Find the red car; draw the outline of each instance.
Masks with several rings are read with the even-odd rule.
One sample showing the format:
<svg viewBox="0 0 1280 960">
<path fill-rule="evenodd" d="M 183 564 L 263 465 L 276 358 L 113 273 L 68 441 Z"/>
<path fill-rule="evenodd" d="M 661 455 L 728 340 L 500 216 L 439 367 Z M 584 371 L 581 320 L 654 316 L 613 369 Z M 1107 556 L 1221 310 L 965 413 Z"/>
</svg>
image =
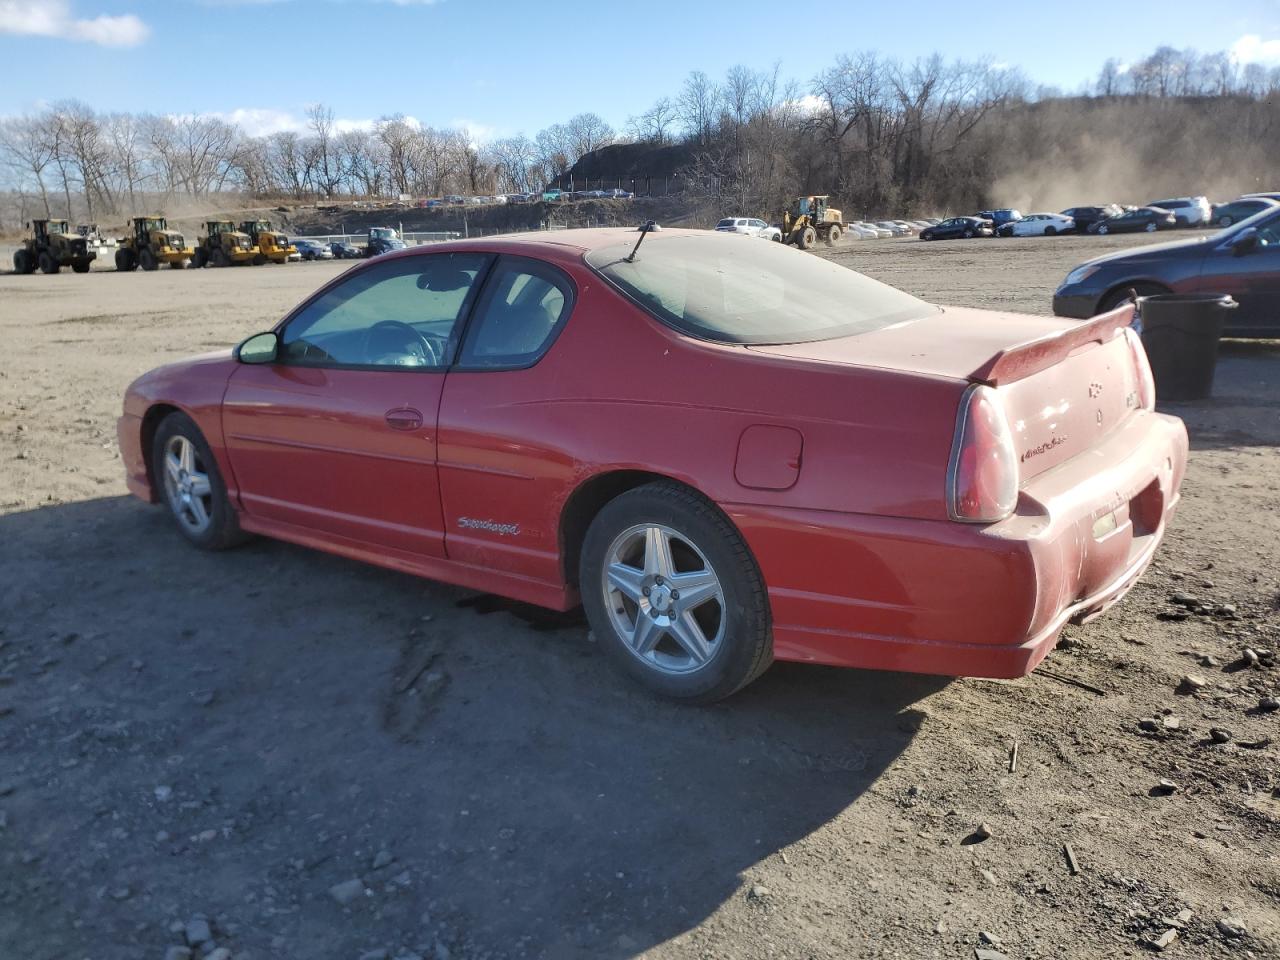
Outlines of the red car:
<svg viewBox="0 0 1280 960">
<path fill-rule="evenodd" d="M 218 550 L 256 533 L 560 610 L 583 604 L 596 635 L 618 664 L 659 695 L 703 703 L 734 693 L 777 659 L 955 675 L 1020 677 L 1047 655 L 1066 620 L 1091 616 L 1124 595 L 1151 559 L 1177 503 L 1188 445 L 1181 421 L 1154 412 L 1150 371 L 1126 307 L 1086 322 L 934 306 L 811 254 L 711 232 L 612 229 L 455 241 L 388 255 L 341 274 L 274 327 L 226 351 L 158 368 L 130 385 L 118 436 L 132 492 L 169 507 L 182 534 L 199 547 Z"/>
</svg>

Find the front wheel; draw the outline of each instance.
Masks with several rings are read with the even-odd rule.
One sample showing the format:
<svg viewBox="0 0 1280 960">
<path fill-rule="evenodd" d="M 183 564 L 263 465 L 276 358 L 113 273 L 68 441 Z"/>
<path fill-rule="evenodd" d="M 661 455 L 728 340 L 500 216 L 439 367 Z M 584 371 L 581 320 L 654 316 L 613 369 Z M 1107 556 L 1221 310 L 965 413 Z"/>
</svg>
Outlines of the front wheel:
<svg viewBox="0 0 1280 960">
<path fill-rule="evenodd" d="M 1144 228 L 1146 232 L 1154 232 L 1158 229 L 1158 225 L 1153 222 L 1147 224 Z"/>
<path fill-rule="evenodd" d="M 258 253 L 252 260 L 253 265 L 258 266 L 264 265 L 267 261 L 267 257 L 263 253 Z"/>
<path fill-rule="evenodd" d="M 833 245 L 839 242 L 842 237 L 842 232 L 839 225 L 832 225 L 829 229 L 827 237 L 827 241 L 828 245 Z"/>
<path fill-rule="evenodd" d="M 39 254 L 38 262 L 41 272 L 45 274 L 55 274 L 59 272 L 61 264 L 48 252 L 43 252 Z"/>
<path fill-rule="evenodd" d="M 972 239 L 974 236 L 974 231 L 971 229 L 966 229 L 963 234 L 964 239 Z"/>
<path fill-rule="evenodd" d="M 245 539 L 227 495 L 217 464 L 203 435 L 193 420 L 183 412 L 168 414 L 157 429 L 152 446 L 152 473 L 182 535 L 198 548 L 209 550 L 220 550 L 236 545 Z"/>
<path fill-rule="evenodd" d="M 594 633 L 615 664 L 656 695 L 688 703 L 709 703 L 727 697 L 758 677 L 772 661 L 771 623 L 763 578 L 741 535 L 718 509 L 689 488 L 660 481 L 630 490 L 607 504 L 591 523 L 581 553 L 580 587 L 583 604 Z"/>
<path fill-rule="evenodd" d="M 1109 229 L 1107 225 L 1103 224 L 1098 227 L 1096 232 L 1100 235 L 1106 235 L 1109 233 Z"/>
<path fill-rule="evenodd" d="M 1053 226 L 1049 226 L 1045 228 L 1044 233 L 1045 236 L 1055 236 L 1057 233 L 1057 229 Z"/>
<path fill-rule="evenodd" d="M 806 250 L 812 247 L 816 241 L 816 230 L 811 226 L 805 226 L 800 233 L 797 245 L 801 250 Z"/>
<path fill-rule="evenodd" d="M 158 269 L 159 263 L 154 253 L 148 248 L 144 248 L 140 251 L 139 258 L 140 266 L 145 271 L 150 272 Z"/>
</svg>

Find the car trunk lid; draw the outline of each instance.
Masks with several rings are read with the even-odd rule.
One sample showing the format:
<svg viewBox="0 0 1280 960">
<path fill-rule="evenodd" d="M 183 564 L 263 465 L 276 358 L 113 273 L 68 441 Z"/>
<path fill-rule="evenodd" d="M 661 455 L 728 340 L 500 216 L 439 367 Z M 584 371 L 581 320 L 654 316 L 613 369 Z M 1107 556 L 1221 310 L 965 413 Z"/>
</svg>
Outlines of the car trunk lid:
<svg viewBox="0 0 1280 960">
<path fill-rule="evenodd" d="M 1139 407 L 1137 372 L 1122 331 L 1133 319 L 1131 304 L 1084 322 L 1055 318 L 948 307 L 938 314 L 854 336 L 816 342 L 748 347 L 752 350 L 802 360 L 887 369 L 996 387 L 1014 437 L 1023 481 L 1091 448 Z"/>
</svg>

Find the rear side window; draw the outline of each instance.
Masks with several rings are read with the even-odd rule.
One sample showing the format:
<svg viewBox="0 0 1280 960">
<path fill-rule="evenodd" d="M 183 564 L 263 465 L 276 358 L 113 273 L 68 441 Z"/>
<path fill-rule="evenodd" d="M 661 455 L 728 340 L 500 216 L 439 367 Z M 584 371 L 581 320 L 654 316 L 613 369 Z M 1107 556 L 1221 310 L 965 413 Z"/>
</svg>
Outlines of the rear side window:
<svg viewBox="0 0 1280 960">
<path fill-rule="evenodd" d="M 461 352 L 460 364 L 467 369 L 511 369 L 531 366 L 545 354 L 567 318 L 573 303 L 573 289 L 567 277 L 558 270 L 542 262 L 518 257 L 503 257 L 494 268 L 478 303 Z"/>
</svg>

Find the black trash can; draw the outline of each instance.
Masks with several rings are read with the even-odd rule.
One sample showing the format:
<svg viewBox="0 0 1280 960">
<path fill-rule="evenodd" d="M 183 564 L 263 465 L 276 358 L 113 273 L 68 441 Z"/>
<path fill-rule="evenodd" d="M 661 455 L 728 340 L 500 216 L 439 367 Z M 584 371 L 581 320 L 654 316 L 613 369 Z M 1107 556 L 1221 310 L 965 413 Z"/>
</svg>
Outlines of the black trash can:
<svg viewBox="0 0 1280 960">
<path fill-rule="evenodd" d="M 1204 399 L 1211 396 L 1220 338 L 1228 311 L 1238 305 L 1228 294 L 1202 294 L 1175 294 L 1144 296 L 1137 299 L 1141 337 L 1153 371 L 1157 400 L 1180 401 Z"/>
</svg>

